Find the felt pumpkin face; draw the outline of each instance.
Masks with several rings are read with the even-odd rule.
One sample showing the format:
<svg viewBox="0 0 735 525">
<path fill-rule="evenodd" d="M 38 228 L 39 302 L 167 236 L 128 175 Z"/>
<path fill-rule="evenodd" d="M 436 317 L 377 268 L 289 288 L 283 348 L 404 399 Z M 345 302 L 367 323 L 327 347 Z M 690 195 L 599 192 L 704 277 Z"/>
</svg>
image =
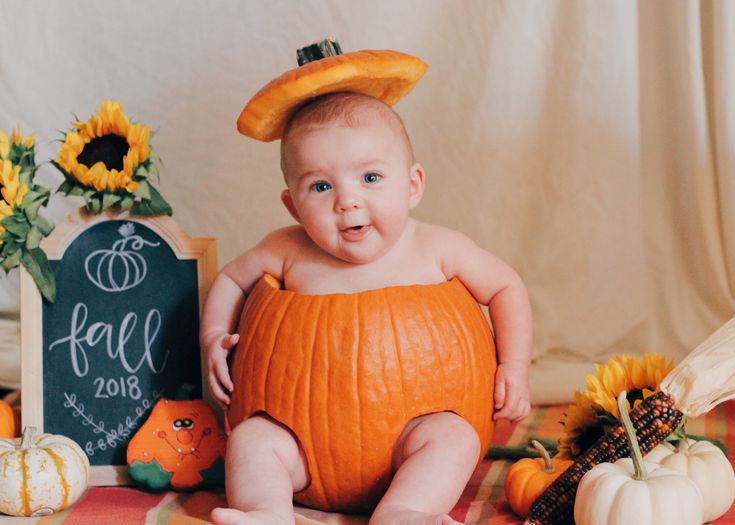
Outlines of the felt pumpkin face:
<svg viewBox="0 0 735 525">
<path fill-rule="evenodd" d="M 235 386 L 228 414 L 231 427 L 261 411 L 290 428 L 300 442 L 308 463 L 311 485 L 294 497 L 298 502 L 317 508 L 345 511 L 369 509 L 382 496 L 391 479 L 391 456 L 394 443 L 408 421 L 418 416 L 439 411 L 454 411 L 470 423 L 479 435 L 483 451 L 488 447 L 493 429 L 493 389 L 496 361 L 490 328 L 478 304 L 458 280 L 433 285 L 401 286 L 350 294 L 305 295 L 283 290 L 275 279 L 266 275 L 250 293 L 239 324 L 240 339 L 230 371 Z"/>
<path fill-rule="evenodd" d="M 39 516 L 48 515 L 71 506 L 80 498 L 87 488 L 89 473 L 89 462 L 86 455 L 74 441 L 61 435 L 43 434 L 36 436 L 34 427 L 28 427 L 24 430 L 22 439 L 0 439 L 0 512 L 16 516 Z"/>
<path fill-rule="evenodd" d="M 148 419 L 133 437 L 129 443 L 127 451 L 127 462 L 129 466 L 129 473 L 135 481 L 153 490 L 164 490 L 170 487 L 177 490 L 190 490 L 203 483 L 220 485 L 223 480 L 223 459 L 226 443 L 226 439 L 210 407 L 203 400 L 179 401 L 161 399 L 155 405 Z"/>
</svg>

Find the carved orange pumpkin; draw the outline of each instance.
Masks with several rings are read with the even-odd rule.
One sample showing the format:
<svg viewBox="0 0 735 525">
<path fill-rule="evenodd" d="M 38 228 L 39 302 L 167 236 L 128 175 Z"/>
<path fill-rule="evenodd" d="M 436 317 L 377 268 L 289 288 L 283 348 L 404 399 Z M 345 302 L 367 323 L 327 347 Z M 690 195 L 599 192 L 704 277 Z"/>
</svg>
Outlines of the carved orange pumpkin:
<svg viewBox="0 0 735 525">
<path fill-rule="evenodd" d="M 240 342 L 235 353 L 231 371 L 235 387 L 228 415 L 231 428 L 255 413 L 266 413 L 291 429 L 299 439 L 307 458 L 311 479 L 309 487 L 295 496 L 296 501 L 313 507 L 339 511 L 368 510 L 382 496 L 391 479 L 391 448 L 407 422 L 420 415 L 441 411 L 452 411 L 464 417 L 477 431 L 485 451 L 493 432 L 493 390 L 496 359 L 490 328 L 478 304 L 458 280 L 432 285 L 400 286 L 349 294 L 304 295 L 280 289 L 278 281 L 267 275 L 255 287 L 247 301 L 240 320 Z"/>
<path fill-rule="evenodd" d="M 127 450 L 127 462 L 129 466 L 129 473 L 133 480 L 153 490 L 164 490 L 170 487 L 177 490 L 191 490 L 205 482 L 216 485 L 223 475 L 223 458 L 225 451 L 226 438 L 208 404 L 202 400 L 180 401 L 161 399 L 155 405 L 149 417 L 129 442 Z"/>
</svg>

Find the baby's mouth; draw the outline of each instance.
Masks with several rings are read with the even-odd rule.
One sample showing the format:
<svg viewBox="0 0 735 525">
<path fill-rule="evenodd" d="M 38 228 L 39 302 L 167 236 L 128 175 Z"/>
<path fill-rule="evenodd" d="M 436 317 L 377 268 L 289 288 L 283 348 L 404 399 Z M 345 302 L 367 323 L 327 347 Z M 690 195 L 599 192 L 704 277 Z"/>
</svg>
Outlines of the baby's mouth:
<svg viewBox="0 0 735 525">
<path fill-rule="evenodd" d="M 369 233 L 371 229 L 371 225 L 358 225 L 342 229 L 340 232 L 343 238 L 349 241 L 357 241 L 363 239 Z"/>
</svg>

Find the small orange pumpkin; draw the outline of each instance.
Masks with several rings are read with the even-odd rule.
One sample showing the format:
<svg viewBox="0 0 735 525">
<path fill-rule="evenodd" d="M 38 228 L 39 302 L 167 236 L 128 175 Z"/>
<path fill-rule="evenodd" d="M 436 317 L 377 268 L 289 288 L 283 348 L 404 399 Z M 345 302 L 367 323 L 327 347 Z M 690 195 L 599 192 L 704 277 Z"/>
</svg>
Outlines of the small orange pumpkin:
<svg viewBox="0 0 735 525">
<path fill-rule="evenodd" d="M 3 400 L 0 400 L 0 438 L 9 438 L 18 437 L 20 434 L 20 409 L 12 406 L 7 402 Z"/>
<path fill-rule="evenodd" d="M 551 458 L 545 448 L 538 441 L 533 440 L 532 445 L 541 454 L 541 458 L 523 458 L 513 464 L 508 471 L 504 483 L 504 487 L 506 499 L 514 512 L 522 517 L 526 517 L 531 506 L 538 496 L 543 493 L 548 486 L 571 465 L 574 461 L 555 458 Z"/>
<path fill-rule="evenodd" d="M 231 369 L 234 389 L 228 415 L 231 428 L 256 413 L 266 413 L 292 430 L 300 442 L 307 460 L 311 479 L 309 487 L 295 495 L 295 501 L 312 507 L 337 511 L 357 511 L 371 508 L 386 490 L 391 479 L 391 457 L 393 445 L 408 421 L 418 416 L 441 411 L 454 411 L 475 427 L 485 451 L 493 433 L 493 391 L 496 360 L 491 330 L 477 302 L 457 279 L 434 285 L 398 286 L 349 294 L 304 295 L 280 289 L 280 283 L 268 274 L 258 282 L 248 298 L 239 323 L 240 338 Z"/>
<path fill-rule="evenodd" d="M 191 490 L 203 483 L 220 485 L 223 481 L 223 460 L 226 444 L 226 438 L 208 404 L 202 400 L 176 401 L 163 398 L 157 402 L 145 423 L 132 438 L 127 447 L 127 461 L 131 478 L 138 483 L 156 491 L 171 488 L 178 490 Z"/>
</svg>

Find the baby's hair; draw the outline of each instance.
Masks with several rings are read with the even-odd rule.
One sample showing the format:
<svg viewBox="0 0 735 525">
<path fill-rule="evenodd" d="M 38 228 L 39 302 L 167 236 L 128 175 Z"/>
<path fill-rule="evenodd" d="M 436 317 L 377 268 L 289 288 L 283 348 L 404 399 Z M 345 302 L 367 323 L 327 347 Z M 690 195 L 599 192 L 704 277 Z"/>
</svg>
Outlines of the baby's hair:
<svg viewBox="0 0 735 525">
<path fill-rule="evenodd" d="M 336 122 L 351 127 L 356 127 L 365 121 L 364 115 L 378 116 L 384 123 L 393 128 L 404 141 L 410 163 L 414 163 L 414 155 L 411 143 L 401 117 L 387 104 L 373 97 L 352 92 L 338 92 L 319 96 L 310 100 L 295 110 L 285 127 L 281 141 L 281 168 L 285 178 L 285 146 L 292 135 L 313 126 Z"/>
</svg>

